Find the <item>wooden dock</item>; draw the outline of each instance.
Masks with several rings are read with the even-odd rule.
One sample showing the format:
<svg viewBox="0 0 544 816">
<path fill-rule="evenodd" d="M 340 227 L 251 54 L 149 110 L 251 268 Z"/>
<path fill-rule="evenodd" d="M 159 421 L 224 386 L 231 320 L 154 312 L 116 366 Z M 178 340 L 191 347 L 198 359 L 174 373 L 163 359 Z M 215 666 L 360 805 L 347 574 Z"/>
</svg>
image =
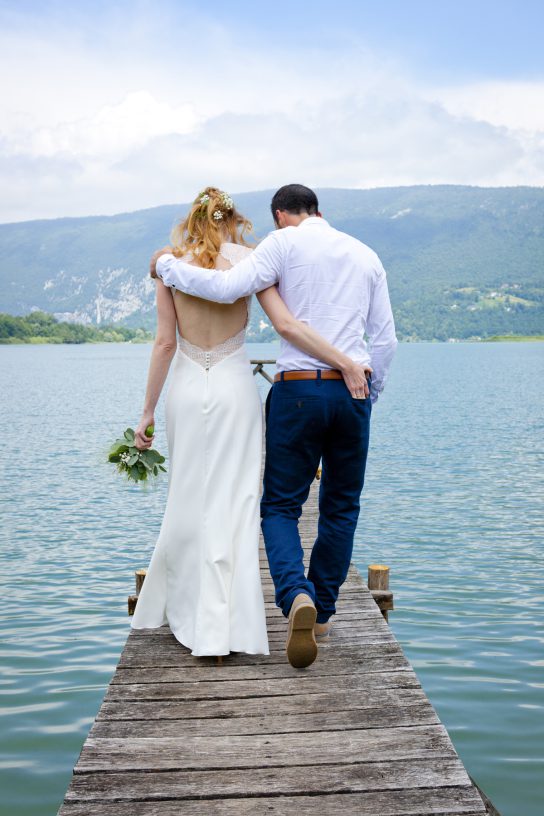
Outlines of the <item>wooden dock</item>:
<svg viewBox="0 0 544 816">
<path fill-rule="evenodd" d="M 284 650 L 286 623 L 273 601 L 273 590 L 263 550 L 262 564 L 271 656 L 229 655 L 219 667 L 212 658 L 195 658 L 177 642 L 167 626 L 154 630 L 131 630 L 112 680 L 74 770 L 59 816 L 172 816 L 201 814 L 241 816 L 359 814 L 363 816 L 415 816 L 483 816 L 488 812 L 462 764 L 447 733 L 362 578 L 353 566 L 344 585 L 332 635 L 320 646 L 318 660 L 306 670 L 295 670 L 288 664 Z M 300 523 L 306 550 L 314 540 L 317 520 L 317 487 L 315 483 Z"/>
<path fill-rule="evenodd" d="M 131 630 L 117 667 L 92 728 L 84 744 L 59 816 L 170 816 L 188 814 L 276 816 L 350 814 L 390 816 L 500 816 L 469 776 L 387 623 L 387 610 L 392 607 L 385 569 L 374 570 L 372 592 L 352 564 L 343 588 L 331 636 L 320 642 L 318 660 L 306 670 L 295 670 L 288 664 L 285 653 L 286 622 L 276 606 L 264 548 L 261 539 L 261 567 L 271 656 L 230 655 L 218 666 L 212 658 L 195 658 L 177 642 L 167 626 L 153 630 Z M 318 486 L 314 483 L 299 526 L 306 556 L 316 535 Z M 276 360 L 251 360 L 253 371 L 273 383 L 265 367 Z M 141 588 L 146 571 L 136 571 L 136 592 Z M 133 610 L 138 597 L 129 596 L 129 610 Z"/>
</svg>

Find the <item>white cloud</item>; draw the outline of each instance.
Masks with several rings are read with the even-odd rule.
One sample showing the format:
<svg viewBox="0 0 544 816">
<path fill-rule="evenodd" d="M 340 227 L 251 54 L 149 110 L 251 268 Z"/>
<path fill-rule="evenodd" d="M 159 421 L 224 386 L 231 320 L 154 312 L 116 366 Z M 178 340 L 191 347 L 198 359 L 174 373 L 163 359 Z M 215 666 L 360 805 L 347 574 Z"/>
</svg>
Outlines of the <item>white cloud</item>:
<svg viewBox="0 0 544 816">
<path fill-rule="evenodd" d="M 189 136 L 155 139 L 116 168 L 129 177 L 140 167 L 148 168 L 169 200 L 188 198 L 205 181 L 216 180 L 233 191 L 271 187 L 296 178 L 315 186 L 365 187 L 423 183 L 518 184 L 528 180 L 544 182 L 544 152 L 541 145 L 523 143 L 514 132 L 470 119 L 454 117 L 437 104 L 430 104 L 415 96 L 409 99 L 390 98 L 380 101 L 374 97 L 354 99 L 350 96 L 318 107 L 300 116 L 289 116 L 281 113 L 256 116 L 223 116 L 206 122 Z"/>
<path fill-rule="evenodd" d="M 79 156 L 88 160 L 114 160 L 124 156 L 133 149 L 144 146 L 152 138 L 165 133 L 188 133 L 198 124 L 198 117 L 192 106 L 187 104 L 176 107 L 158 101 L 149 92 L 140 91 L 128 94 L 119 105 L 106 105 L 91 117 L 62 122 L 52 127 L 39 127 L 35 129 L 14 129 L 5 136 L 6 147 L 14 155 L 31 155 L 43 157 L 66 156 Z"/>
<path fill-rule="evenodd" d="M 4 76 L 17 76 L 17 83 L 3 83 L 0 99 L 5 114 L 0 127 L 0 221 L 116 212 L 189 199 L 205 183 L 216 183 L 232 192 L 268 188 L 296 179 L 314 186 L 368 187 L 425 183 L 454 183 L 488 185 L 544 184 L 544 103 L 543 83 L 485 83 L 436 88 L 409 78 L 399 65 L 351 46 L 341 54 L 314 55 L 309 49 L 293 55 L 260 51 L 219 27 L 206 29 L 206 50 L 202 50 L 202 38 L 187 34 L 179 45 L 161 32 L 158 22 L 138 20 L 122 39 L 111 34 L 95 48 L 91 38 L 57 27 L 45 38 L 35 31 L 0 34 L 0 52 Z M 311 73 L 299 68 L 311 63 Z"/>
<path fill-rule="evenodd" d="M 469 117 L 516 131 L 526 131 L 533 134 L 544 131 L 544 82 L 527 82 L 492 81 L 435 90 L 434 94 L 442 103 L 449 112 L 455 115 Z"/>
</svg>

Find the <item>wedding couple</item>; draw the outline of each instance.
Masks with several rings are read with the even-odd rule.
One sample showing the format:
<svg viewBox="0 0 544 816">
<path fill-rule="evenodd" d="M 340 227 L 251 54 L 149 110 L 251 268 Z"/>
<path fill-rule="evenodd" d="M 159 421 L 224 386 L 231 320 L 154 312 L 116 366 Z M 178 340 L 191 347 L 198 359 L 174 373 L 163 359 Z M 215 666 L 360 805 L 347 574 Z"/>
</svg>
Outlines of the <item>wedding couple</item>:
<svg viewBox="0 0 544 816">
<path fill-rule="evenodd" d="M 309 666 L 317 656 L 319 637 L 328 633 L 339 592 L 350 563 L 368 450 L 371 407 L 383 386 L 397 343 L 384 270 L 377 254 L 356 239 L 333 228 L 320 214 L 316 194 L 304 185 L 290 184 L 277 190 L 270 205 L 276 228 L 253 251 L 245 239 L 252 227 L 227 194 L 210 186 L 197 196 L 185 220 L 172 232 L 172 245 L 153 254 L 150 273 L 156 278 L 158 326 L 150 364 L 144 410 L 135 437 L 140 450 L 151 446 L 144 429 L 154 422 L 154 410 L 173 359 L 174 363 L 165 402 L 169 462 L 167 502 L 161 528 L 131 624 L 135 628 L 153 628 L 168 624 L 175 638 L 197 655 L 221 656 L 233 652 L 269 654 L 258 550 L 260 518 L 277 603 L 288 620 L 286 650 L 289 662 L 296 667 Z M 261 499 L 262 406 L 243 342 L 253 293 L 282 338 L 274 384 L 267 399 L 264 489 Z M 321 460 L 318 532 L 306 574 L 297 523 Z"/>
</svg>

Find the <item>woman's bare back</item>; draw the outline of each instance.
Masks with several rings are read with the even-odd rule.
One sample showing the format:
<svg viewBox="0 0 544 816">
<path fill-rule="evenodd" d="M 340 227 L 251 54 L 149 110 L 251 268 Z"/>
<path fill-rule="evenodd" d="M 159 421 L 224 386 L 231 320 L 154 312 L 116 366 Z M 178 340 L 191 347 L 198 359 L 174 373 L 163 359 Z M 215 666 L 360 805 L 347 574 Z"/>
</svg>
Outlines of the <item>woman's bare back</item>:
<svg viewBox="0 0 544 816">
<path fill-rule="evenodd" d="M 245 328 L 247 322 L 248 310 L 246 298 L 242 298 L 232 304 L 221 304 L 197 298 L 175 290 L 174 299 L 179 334 L 191 344 L 205 350 L 212 349 L 238 333 Z M 250 252 L 249 248 L 234 244 L 221 244 L 221 253 L 217 256 L 215 268 L 224 270 L 226 275 L 231 266 Z"/>
</svg>

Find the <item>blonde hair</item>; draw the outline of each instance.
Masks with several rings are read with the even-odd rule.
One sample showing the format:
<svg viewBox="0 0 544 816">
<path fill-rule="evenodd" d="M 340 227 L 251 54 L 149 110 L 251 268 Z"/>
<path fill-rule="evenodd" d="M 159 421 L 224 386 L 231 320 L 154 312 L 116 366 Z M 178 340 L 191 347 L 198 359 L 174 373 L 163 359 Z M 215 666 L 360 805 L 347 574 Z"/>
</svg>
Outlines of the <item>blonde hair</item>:
<svg viewBox="0 0 544 816">
<path fill-rule="evenodd" d="M 179 258 L 189 253 L 203 268 L 213 268 L 222 243 L 229 239 L 232 243 L 249 246 L 246 237 L 253 229 L 252 223 L 237 211 L 229 195 L 215 187 L 206 187 L 195 199 L 187 216 L 172 230 L 171 239 L 174 255 Z"/>
</svg>

